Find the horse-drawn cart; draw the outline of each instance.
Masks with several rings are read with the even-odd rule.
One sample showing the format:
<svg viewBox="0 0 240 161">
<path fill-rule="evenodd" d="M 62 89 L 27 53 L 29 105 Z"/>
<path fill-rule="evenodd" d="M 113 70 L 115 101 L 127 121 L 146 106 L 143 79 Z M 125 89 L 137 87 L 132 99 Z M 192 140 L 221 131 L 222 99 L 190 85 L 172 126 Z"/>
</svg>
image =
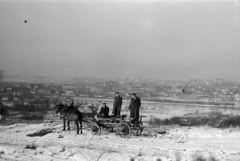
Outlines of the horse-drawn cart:
<svg viewBox="0 0 240 161">
<path fill-rule="evenodd" d="M 123 138 L 130 138 L 131 135 L 141 135 L 142 132 L 144 127 L 143 126 L 142 118 L 147 116 L 142 116 L 142 114 L 137 122 L 132 118 L 127 118 L 126 115 L 122 115 L 121 117 L 105 118 L 99 118 L 99 121 L 97 121 L 93 120 L 93 122 L 91 126 L 91 131 L 93 135 L 101 135 L 102 128 L 103 129 L 109 129 L 113 132 L 115 128 L 116 135 L 117 135 Z"/>
</svg>

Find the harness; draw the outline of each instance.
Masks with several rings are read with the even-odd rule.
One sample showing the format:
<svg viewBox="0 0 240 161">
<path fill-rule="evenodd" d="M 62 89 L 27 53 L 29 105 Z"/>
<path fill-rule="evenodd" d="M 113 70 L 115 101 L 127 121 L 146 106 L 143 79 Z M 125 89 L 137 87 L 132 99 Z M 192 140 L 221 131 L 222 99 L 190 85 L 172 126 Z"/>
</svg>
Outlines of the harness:
<svg viewBox="0 0 240 161">
<path fill-rule="evenodd" d="M 67 117 L 69 113 L 72 109 L 71 108 L 73 107 L 65 106 L 59 111 L 63 114 L 63 116 L 66 120 L 67 118 Z"/>
</svg>

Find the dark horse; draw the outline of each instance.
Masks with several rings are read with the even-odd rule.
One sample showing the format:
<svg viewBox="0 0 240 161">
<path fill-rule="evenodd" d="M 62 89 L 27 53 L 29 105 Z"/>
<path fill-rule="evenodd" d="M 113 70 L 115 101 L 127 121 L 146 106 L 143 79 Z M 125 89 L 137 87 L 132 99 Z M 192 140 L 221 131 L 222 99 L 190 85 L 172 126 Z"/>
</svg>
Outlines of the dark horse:
<svg viewBox="0 0 240 161">
<path fill-rule="evenodd" d="M 61 103 L 57 105 L 56 106 L 56 114 L 60 113 L 63 117 L 63 127 L 64 125 L 63 131 L 65 131 L 65 123 L 67 119 L 68 126 L 68 130 L 70 130 L 70 121 L 74 121 L 77 128 L 77 134 L 79 134 L 79 124 L 77 123 L 80 123 L 81 133 L 82 135 L 82 113 L 77 109 L 73 106 L 68 106 Z"/>
</svg>

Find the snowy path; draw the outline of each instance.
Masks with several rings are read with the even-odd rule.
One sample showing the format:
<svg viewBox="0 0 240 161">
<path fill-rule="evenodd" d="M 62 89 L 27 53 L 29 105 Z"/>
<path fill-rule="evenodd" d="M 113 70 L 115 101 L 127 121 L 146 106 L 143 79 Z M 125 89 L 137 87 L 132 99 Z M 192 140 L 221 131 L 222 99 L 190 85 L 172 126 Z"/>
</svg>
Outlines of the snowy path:
<svg viewBox="0 0 240 161">
<path fill-rule="evenodd" d="M 62 131 L 62 125 L 46 123 L 47 124 L 33 124 L 29 125 L 25 124 L 17 124 L 9 126 L 0 126 L 0 160 L 31 160 L 48 161 L 52 160 L 89 161 L 106 160 L 122 161 L 124 160 L 129 161 L 131 157 L 137 160 L 155 161 L 160 158 L 163 161 L 175 160 L 179 158 L 183 160 L 192 160 L 192 155 L 198 153 L 199 153 L 207 157 L 211 155 L 222 160 L 240 160 L 240 142 L 239 138 L 240 134 L 240 129 L 227 129 L 223 130 L 206 127 L 193 128 L 185 127 L 179 127 L 170 129 L 166 135 L 159 135 L 150 138 L 146 137 L 136 137 L 134 136 L 129 139 L 123 139 L 118 137 L 114 134 L 105 132 L 105 134 L 98 136 L 93 136 L 90 131 L 84 130 L 82 135 L 76 135 L 74 130 L 70 131 Z M 47 135 L 41 136 L 29 137 L 28 134 L 32 134 L 41 131 L 39 130 L 50 131 Z"/>
</svg>

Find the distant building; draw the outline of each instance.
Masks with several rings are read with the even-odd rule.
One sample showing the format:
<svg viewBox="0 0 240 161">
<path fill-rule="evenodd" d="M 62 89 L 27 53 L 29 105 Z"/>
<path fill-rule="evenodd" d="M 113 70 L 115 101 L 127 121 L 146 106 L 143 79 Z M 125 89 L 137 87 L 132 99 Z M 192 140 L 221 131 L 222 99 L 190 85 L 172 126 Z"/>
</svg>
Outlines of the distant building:
<svg viewBox="0 0 240 161">
<path fill-rule="evenodd" d="M 62 85 L 62 90 L 76 89 L 77 89 L 77 86 L 75 85 Z"/>
<path fill-rule="evenodd" d="M 220 83 L 221 83 L 225 80 L 222 78 L 215 78 L 215 82 Z"/>
<path fill-rule="evenodd" d="M 240 95 L 238 94 L 236 94 L 234 98 L 235 106 L 236 108 L 240 108 Z"/>
<path fill-rule="evenodd" d="M 97 87 L 89 86 L 91 87 L 87 86 L 86 88 L 91 92 L 102 93 L 103 91 L 103 87 Z"/>
</svg>

